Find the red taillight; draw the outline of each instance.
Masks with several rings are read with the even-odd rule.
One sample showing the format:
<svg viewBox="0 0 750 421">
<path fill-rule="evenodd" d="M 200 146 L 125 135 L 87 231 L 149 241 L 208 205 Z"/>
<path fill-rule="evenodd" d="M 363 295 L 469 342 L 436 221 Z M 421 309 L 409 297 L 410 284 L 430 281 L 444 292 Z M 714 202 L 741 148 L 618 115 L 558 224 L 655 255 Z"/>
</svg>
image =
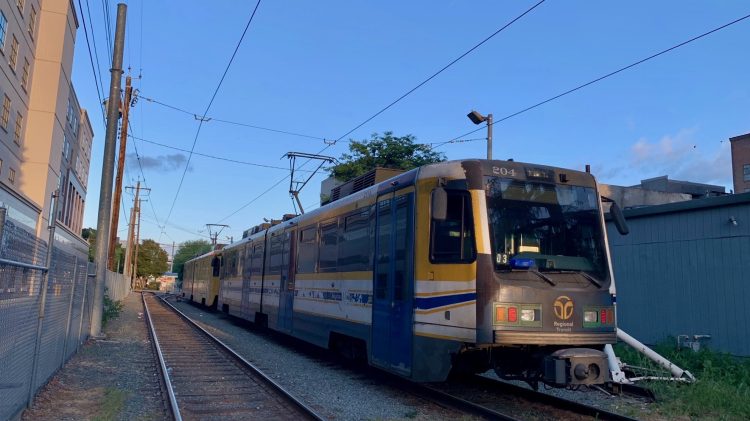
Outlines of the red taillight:
<svg viewBox="0 0 750 421">
<path fill-rule="evenodd" d="M 607 316 L 607 311 L 604 309 L 603 308 L 600 312 L 600 320 L 602 324 L 607 324 L 608 321 Z"/>
<path fill-rule="evenodd" d="M 509 307 L 508 310 L 508 321 L 511 322 L 516 322 L 517 320 L 517 308 L 515 307 Z"/>
</svg>

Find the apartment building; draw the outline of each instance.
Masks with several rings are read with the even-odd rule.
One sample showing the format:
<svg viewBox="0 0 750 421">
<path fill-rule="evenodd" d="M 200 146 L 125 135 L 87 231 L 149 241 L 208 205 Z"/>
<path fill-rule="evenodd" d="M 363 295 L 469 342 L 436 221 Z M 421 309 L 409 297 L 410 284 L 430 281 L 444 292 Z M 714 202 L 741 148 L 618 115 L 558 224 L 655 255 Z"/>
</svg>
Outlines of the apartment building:
<svg viewBox="0 0 750 421">
<path fill-rule="evenodd" d="M 82 218 L 85 201 L 93 132 L 86 110 L 81 108 L 71 83 L 71 75 L 76 34 L 79 24 L 74 4 L 69 0 L 0 0 L 0 205 L 8 209 L 7 214 L 40 236 L 46 232 L 51 212 L 51 194 L 59 188 L 61 193 L 57 218 L 64 237 L 80 238 Z"/>
</svg>

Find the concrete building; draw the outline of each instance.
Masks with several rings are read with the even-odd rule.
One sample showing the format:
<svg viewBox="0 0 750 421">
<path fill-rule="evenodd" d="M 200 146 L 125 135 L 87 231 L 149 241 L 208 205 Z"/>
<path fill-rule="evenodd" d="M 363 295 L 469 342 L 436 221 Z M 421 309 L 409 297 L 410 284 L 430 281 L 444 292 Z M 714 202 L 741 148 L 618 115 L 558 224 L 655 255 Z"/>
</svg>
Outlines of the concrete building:
<svg viewBox="0 0 750 421">
<path fill-rule="evenodd" d="M 642 182 L 638 185 L 627 187 L 623 186 L 600 184 L 601 194 L 616 201 L 622 209 L 659 205 L 687 201 L 694 199 L 726 195 L 725 188 L 721 186 L 677 180 L 670 180 L 666 175 L 640 181 Z M 605 203 L 605 212 L 610 206 Z"/>
<path fill-rule="evenodd" d="M 93 134 L 86 112 L 80 108 L 71 83 L 74 45 L 79 24 L 73 2 L 69 0 L 0 0 L 0 112 L 0 204 L 8 209 L 8 216 L 20 222 L 40 237 L 44 234 L 49 223 L 52 193 L 60 186 L 61 192 L 60 212 L 57 217 L 62 223 L 62 236 L 71 239 L 80 239 L 80 228 L 85 198 Z"/>
<path fill-rule="evenodd" d="M 741 193 L 750 192 L 750 133 L 730 138 L 732 162 L 733 184 L 735 193 Z"/>
</svg>

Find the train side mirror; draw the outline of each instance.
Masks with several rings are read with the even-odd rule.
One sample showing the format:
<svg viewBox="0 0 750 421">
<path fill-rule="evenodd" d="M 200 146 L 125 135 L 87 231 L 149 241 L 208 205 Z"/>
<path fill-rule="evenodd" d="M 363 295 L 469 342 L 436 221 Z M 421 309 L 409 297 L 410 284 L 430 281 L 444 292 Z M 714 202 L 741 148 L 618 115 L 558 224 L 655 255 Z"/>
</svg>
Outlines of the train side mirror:
<svg viewBox="0 0 750 421">
<path fill-rule="evenodd" d="M 611 215 L 616 228 L 621 235 L 629 235 L 629 229 L 622 211 L 614 200 L 608 199 L 611 203 L 610 212 Z"/>
<path fill-rule="evenodd" d="M 447 217 L 447 211 L 448 199 L 446 190 L 442 187 L 437 187 L 432 191 L 431 196 L 431 216 L 432 220 L 439 221 L 444 221 Z"/>
</svg>

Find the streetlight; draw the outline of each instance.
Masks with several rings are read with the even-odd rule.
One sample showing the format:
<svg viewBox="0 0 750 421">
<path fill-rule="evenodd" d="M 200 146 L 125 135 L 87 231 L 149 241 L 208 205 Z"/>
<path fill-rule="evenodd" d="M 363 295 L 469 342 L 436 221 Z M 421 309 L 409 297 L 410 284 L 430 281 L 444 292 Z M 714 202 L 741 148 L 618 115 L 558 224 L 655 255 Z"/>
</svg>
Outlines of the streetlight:
<svg viewBox="0 0 750 421">
<path fill-rule="evenodd" d="M 472 110 L 467 116 L 473 123 L 477 125 L 483 122 L 487 121 L 487 158 L 488 160 L 492 159 L 492 136 L 493 116 L 491 113 L 485 116 L 474 110 Z"/>
</svg>

